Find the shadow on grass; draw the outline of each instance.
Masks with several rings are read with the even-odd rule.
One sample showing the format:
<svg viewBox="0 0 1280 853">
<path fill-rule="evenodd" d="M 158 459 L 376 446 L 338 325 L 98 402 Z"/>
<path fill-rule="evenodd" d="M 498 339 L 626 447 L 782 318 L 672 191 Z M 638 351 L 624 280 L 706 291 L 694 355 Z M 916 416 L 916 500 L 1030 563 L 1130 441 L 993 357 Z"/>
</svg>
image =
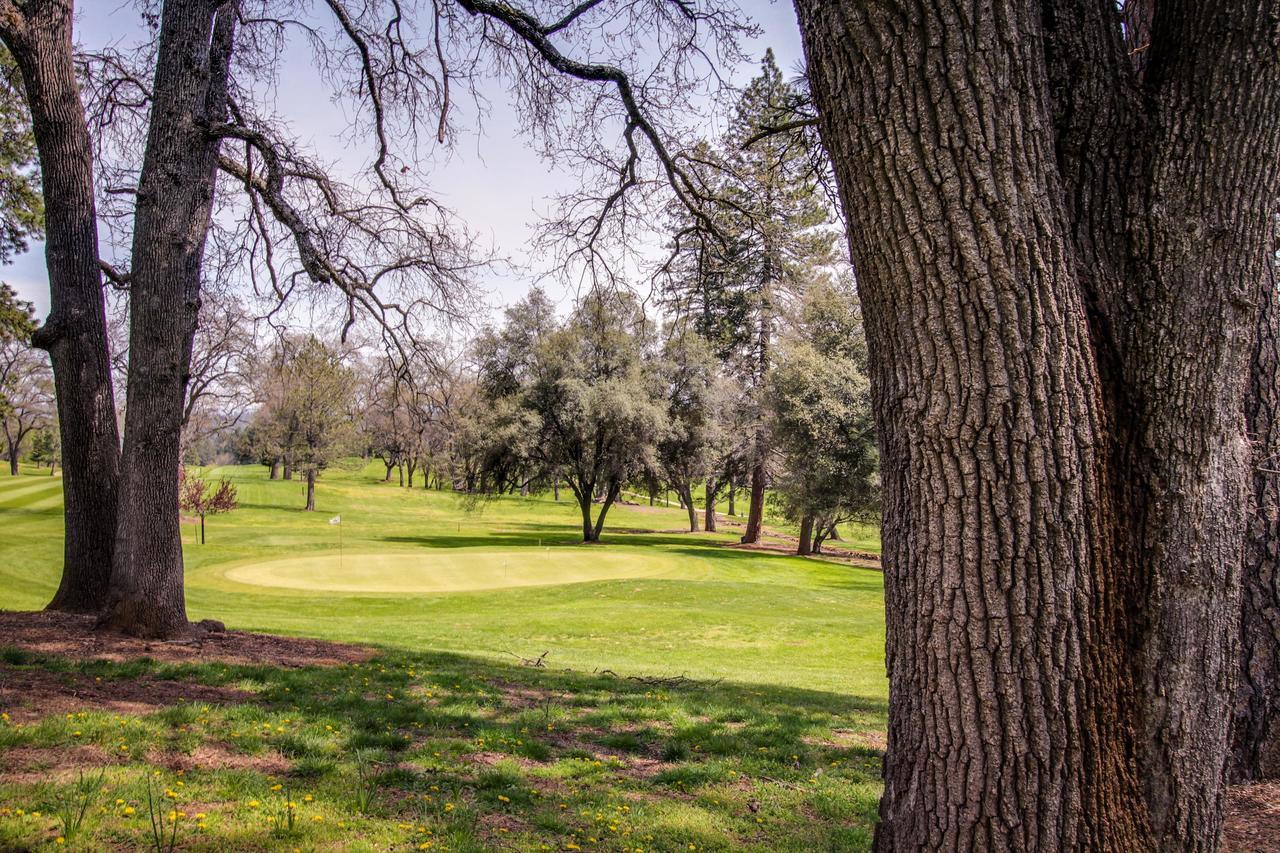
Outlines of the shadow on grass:
<svg viewBox="0 0 1280 853">
<path fill-rule="evenodd" d="M 0 785 L 14 801 L 47 810 L 60 799 L 55 785 L 74 785 L 73 764 L 87 743 L 118 752 L 110 764 L 117 797 L 138 799 L 140 784 L 165 769 L 184 772 L 190 800 L 218 808 L 217 841 L 225 849 L 275 847 L 282 832 L 261 822 L 270 802 L 289 799 L 289 789 L 316 792 L 316 802 L 303 809 L 333 808 L 314 836 L 332 832 L 334 818 L 357 820 L 369 849 L 401 848 L 405 833 L 424 823 L 453 850 L 468 853 L 497 849 L 578 849 L 629 850 L 626 837 L 595 845 L 609 821 L 653 850 L 867 850 L 876 817 L 885 701 L 788 687 L 563 671 L 447 653 L 421 653 L 386 647 L 368 662 L 291 669 L 267 664 L 161 663 L 151 659 L 76 661 L 0 646 L 0 674 L 27 669 L 53 673 L 74 700 L 76 684 L 89 680 L 104 691 L 118 681 L 122 693 L 160 679 L 229 688 L 226 704 L 181 701 L 127 718 L 80 704 L 24 727 L 0 726 L 0 765 L 10 749 L 64 750 L 68 765 L 58 781 Z M 130 819 L 106 815 L 104 837 L 138 839 Z M 12 840 L 27 843 L 26 829 L 14 823 Z M 370 802 L 345 808 L 365 791 Z M 353 837 L 332 835 L 342 845 Z"/>
<path fill-rule="evenodd" d="M 529 724 L 524 711 L 551 703 L 620 718 L 665 709 L 686 711 L 690 718 L 672 733 L 678 741 L 683 727 L 726 738 L 726 752 L 776 745 L 792 750 L 801 746 L 800 738 L 814 726 L 857 717 L 881 726 L 888 709 L 885 700 L 795 687 L 686 679 L 676 674 L 615 674 L 608 670 L 592 672 L 502 662 L 455 653 L 407 651 L 384 646 L 371 662 L 333 667 L 286 668 L 269 664 L 163 663 L 146 657 L 120 662 L 99 659 L 79 661 L 0 646 L 0 664 L 111 680 L 144 678 L 189 681 L 210 686 L 254 684 L 254 704 L 267 708 L 291 709 L 356 725 L 356 731 L 381 732 L 417 723 L 456 725 L 477 717 L 512 734 Z"/>
</svg>

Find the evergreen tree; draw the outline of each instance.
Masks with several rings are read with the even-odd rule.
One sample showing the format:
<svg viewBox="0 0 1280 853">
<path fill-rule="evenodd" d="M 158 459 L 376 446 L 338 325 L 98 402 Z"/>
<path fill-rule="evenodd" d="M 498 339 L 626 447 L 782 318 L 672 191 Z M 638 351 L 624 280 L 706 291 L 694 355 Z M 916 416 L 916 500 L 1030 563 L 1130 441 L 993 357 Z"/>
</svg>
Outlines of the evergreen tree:
<svg viewBox="0 0 1280 853">
<path fill-rule="evenodd" d="M 707 222 L 696 222 L 683 213 L 675 214 L 676 250 L 669 266 L 668 296 L 676 311 L 687 315 L 747 387 L 751 441 L 748 453 L 752 497 L 743 542 L 758 541 L 762 519 L 770 441 L 763 395 L 772 362 L 779 312 L 835 262 L 833 217 L 813 170 L 809 149 L 801 131 L 760 135 L 760 129 L 780 126 L 794 116 L 797 102 L 804 98 L 801 88 L 785 80 L 770 49 L 763 58 L 760 74 L 743 89 L 728 131 L 716 150 L 701 148 L 699 178 L 721 202 Z"/>
</svg>

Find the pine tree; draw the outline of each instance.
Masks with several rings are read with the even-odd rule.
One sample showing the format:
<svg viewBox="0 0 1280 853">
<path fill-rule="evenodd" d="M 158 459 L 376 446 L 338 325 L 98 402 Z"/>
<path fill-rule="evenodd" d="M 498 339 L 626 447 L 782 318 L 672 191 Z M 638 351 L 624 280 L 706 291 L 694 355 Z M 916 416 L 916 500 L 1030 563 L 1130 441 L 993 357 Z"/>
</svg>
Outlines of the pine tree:
<svg viewBox="0 0 1280 853">
<path fill-rule="evenodd" d="M 772 362 L 778 315 L 783 305 L 796 297 L 835 260 L 833 216 L 813 172 L 810 153 L 799 131 L 760 135 L 761 128 L 777 127 L 793 117 L 803 93 L 798 86 L 785 80 L 769 49 L 761 63 L 761 73 L 743 89 L 728 130 L 715 151 L 705 146 L 696 159 L 703 162 L 700 174 L 709 191 L 721 200 L 711 222 L 693 222 L 680 213 L 673 217 L 678 236 L 668 295 L 677 312 L 687 314 L 720 355 L 742 379 L 754 410 L 749 461 L 752 497 L 743 542 L 758 541 L 762 521 L 769 441 L 763 394 Z"/>
</svg>

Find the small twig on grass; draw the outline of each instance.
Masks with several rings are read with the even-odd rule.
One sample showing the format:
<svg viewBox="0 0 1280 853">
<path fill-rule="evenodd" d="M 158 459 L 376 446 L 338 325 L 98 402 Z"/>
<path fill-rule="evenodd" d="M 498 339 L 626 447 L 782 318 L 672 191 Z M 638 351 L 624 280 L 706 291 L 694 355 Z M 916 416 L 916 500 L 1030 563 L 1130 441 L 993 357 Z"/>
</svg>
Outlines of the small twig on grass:
<svg viewBox="0 0 1280 853">
<path fill-rule="evenodd" d="M 758 776 L 757 778 L 762 781 L 798 791 L 806 790 L 803 786 L 766 776 Z"/>
<path fill-rule="evenodd" d="M 522 665 L 541 668 L 545 667 L 545 660 L 549 653 L 549 650 L 543 652 L 535 659 L 526 658 L 508 650 L 506 652 L 519 660 Z"/>
<path fill-rule="evenodd" d="M 594 674 L 633 681 L 650 686 L 673 687 L 679 687 L 689 685 L 695 685 L 701 687 L 712 687 L 721 683 L 723 678 L 710 681 L 703 681 L 688 678 L 684 673 L 674 676 L 621 676 L 613 670 L 608 668 L 595 670 Z"/>
</svg>

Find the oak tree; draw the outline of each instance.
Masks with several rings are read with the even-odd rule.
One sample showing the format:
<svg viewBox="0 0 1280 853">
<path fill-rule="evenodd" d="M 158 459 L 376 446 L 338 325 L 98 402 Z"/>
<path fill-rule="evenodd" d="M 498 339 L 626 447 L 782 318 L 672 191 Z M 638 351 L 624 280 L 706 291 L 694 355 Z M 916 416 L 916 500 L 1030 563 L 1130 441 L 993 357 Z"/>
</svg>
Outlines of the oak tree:
<svg viewBox="0 0 1280 853">
<path fill-rule="evenodd" d="M 1280 167 L 1280 60 L 1274 7 L 1258 2 L 1131 4 L 1126 24 L 1111 3 L 987 1 L 971 8 L 796 1 L 822 138 L 835 167 L 865 317 L 882 462 L 890 721 L 877 849 L 1215 850 L 1222 823 L 1228 725 L 1236 678 L 1248 455 L 1242 412 Z"/>
</svg>

